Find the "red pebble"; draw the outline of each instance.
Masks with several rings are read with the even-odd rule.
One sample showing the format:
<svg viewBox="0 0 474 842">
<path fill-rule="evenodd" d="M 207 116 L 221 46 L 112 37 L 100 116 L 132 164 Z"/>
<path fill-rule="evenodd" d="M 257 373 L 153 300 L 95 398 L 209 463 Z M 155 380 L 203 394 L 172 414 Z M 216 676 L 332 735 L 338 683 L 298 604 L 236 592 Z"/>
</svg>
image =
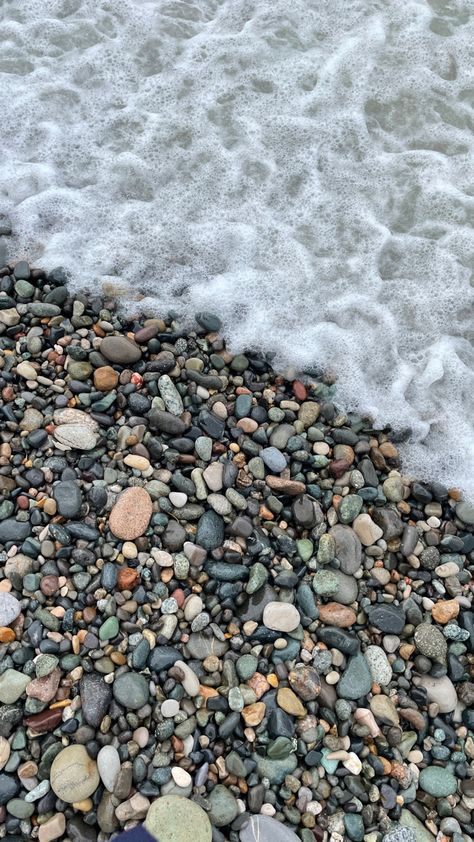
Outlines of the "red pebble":
<svg viewBox="0 0 474 842">
<path fill-rule="evenodd" d="M 19 509 L 25 510 L 29 508 L 29 498 L 23 495 L 19 495 L 17 499 L 17 505 Z"/>
<path fill-rule="evenodd" d="M 136 373 L 133 373 L 129 381 L 135 385 L 141 386 L 143 383 L 143 378 L 140 374 L 135 372 Z"/>
<path fill-rule="evenodd" d="M 307 397 L 307 390 L 304 384 L 300 380 L 295 380 L 292 384 L 293 393 L 298 400 L 305 400 Z"/>
<path fill-rule="evenodd" d="M 183 590 L 179 588 L 174 591 L 171 595 L 176 601 L 180 609 L 183 605 L 185 600 L 185 595 Z"/>
</svg>

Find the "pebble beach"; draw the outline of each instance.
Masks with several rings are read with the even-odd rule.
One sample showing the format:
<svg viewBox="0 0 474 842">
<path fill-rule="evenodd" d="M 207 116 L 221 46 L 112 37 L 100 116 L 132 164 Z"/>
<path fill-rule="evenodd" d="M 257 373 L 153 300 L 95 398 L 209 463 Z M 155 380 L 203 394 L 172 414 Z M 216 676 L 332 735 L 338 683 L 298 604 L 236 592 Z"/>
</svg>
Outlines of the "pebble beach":
<svg viewBox="0 0 474 842">
<path fill-rule="evenodd" d="M 0 268 L 0 837 L 13 842 L 28 839 L 103 842 L 140 823 L 162 842 L 468 842 L 474 837 L 474 717 L 472 572 L 474 567 L 474 507 L 457 489 L 405 475 L 391 430 L 374 430 L 370 419 L 338 410 L 336 383 L 276 372 L 265 354 L 227 350 L 216 315 L 200 313 L 190 328 L 174 314 L 149 317 L 135 301 L 133 313 L 108 292 L 71 292 L 61 268 L 47 274 L 22 262 Z"/>
</svg>

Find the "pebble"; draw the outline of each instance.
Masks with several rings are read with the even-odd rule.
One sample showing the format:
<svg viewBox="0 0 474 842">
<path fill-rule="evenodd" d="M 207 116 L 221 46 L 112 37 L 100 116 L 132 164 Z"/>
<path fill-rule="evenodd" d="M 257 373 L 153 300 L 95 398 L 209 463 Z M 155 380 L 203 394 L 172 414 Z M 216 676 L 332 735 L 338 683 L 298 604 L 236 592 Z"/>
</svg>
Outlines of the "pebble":
<svg viewBox="0 0 474 842">
<path fill-rule="evenodd" d="M 263 815 L 252 815 L 248 823 L 239 831 L 239 838 L 240 842 L 298 842 L 298 836 L 288 827 L 280 822 L 269 816 Z"/>
<path fill-rule="evenodd" d="M 438 663 L 445 663 L 447 654 L 447 642 L 440 629 L 435 626 L 428 623 L 422 623 L 415 628 L 414 639 L 415 644 L 419 652 Z"/>
<path fill-rule="evenodd" d="M 84 745 L 71 745 L 59 752 L 53 761 L 50 773 L 51 786 L 56 795 L 63 801 L 67 803 L 79 802 L 93 794 L 99 785 L 99 775 L 95 761 L 89 756 Z"/>
<path fill-rule="evenodd" d="M 264 608 L 263 613 L 263 624 L 269 629 L 282 632 L 291 632 L 295 630 L 300 623 L 300 615 L 296 607 L 289 603 L 277 602 L 273 601 L 268 603 Z"/>
<path fill-rule="evenodd" d="M 147 528 L 152 514 L 152 499 L 145 489 L 138 487 L 130 487 L 123 491 L 119 496 L 110 513 L 109 522 L 110 529 L 115 536 L 125 541 L 131 541 L 143 535 Z"/>
<path fill-rule="evenodd" d="M 428 766 L 421 770 L 419 778 L 420 787 L 430 795 L 438 798 L 453 795 L 457 790 L 457 783 L 456 779 L 450 770 L 446 767 L 434 766 Z"/>
<path fill-rule="evenodd" d="M 393 671 L 386 654 L 380 646 L 370 645 L 366 649 L 364 654 L 369 666 L 373 682 L 381 685 L 382 686 L 387 686 L 392 679 Z"/>
<path fill-rule="evenodd" d="M 141 358 L 142 354 L 140 347 L 134 342 L 128 338 L 123 336 L 107 336 L 100 342 L 100 353 L 109 361 L 123 365 L 130 365 L 136 363 Z"/>
<path fill-rule="evenodd" d="M 383 530 L 378 525 L 374 523 L 370 515 L 363 513 L 356 517 L 353 523 L 353 528 L 358 538 L 364 546 L 370 546 L 376 543 L 383 535 Z"/>
<path fill-rule="evenodd" d="M 12 594 L 0 591 L 0 626 L 8 626 L 14 622 L 21 612 L 21 604 Z"/>
<path fill-rule="evenodd" d="M 192 800 L 175 795 L 165 795 L 153 801 L 148 810 L 144 825 L 152 837 L 163 842 L 207 842 L 211 842 L 212 836 L 211 825 L 207 813 L 197 804 Z"/>
<path fill-rule="evenodd" d="M 120 756 L 116 748 L 111 745 L 105 745 L 100 750 L 97 756 L 97 769 L 101 780 L 107 790 L 112 793 L 114 791 L 119 775 L 121 765 Z"/>
<path fill-rule="evenodd" d="M 337 685 L 337 693 L 340 698 L 354 700 L 359 699 L 364 696 L 370 691 L 372 683 L 372 678 L 367 661 L 363 654 L 360 653 L 351 657 L 348 662 L 346 668 Z"/>
<path fill-rule="evenodd" d="M 113 683 L 113 696 L 117 702 L 129 710 L 135 710 L 140 708 L 148 702 L 149 692 L 149 687 L 148 682 L 144 676 L 138 673 L 126 672 L 118 676 Z"/>
</svg>

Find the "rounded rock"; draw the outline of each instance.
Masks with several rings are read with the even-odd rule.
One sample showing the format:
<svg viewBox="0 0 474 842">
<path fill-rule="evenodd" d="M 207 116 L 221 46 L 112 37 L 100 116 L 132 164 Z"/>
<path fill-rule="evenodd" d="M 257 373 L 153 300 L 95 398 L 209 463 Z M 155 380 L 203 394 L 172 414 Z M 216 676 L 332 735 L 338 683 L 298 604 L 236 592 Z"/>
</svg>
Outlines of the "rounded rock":
<svg viewBox="0 0 474 842">
<path fill-rule="evenodd" d="M 152 514 L 152 501 L 150 496 L 144 488 L 132 486 L 126 489 L 120 494 L 110 514 L 109 521 L 109 527 L 112 533 L 118 538 L 125 541 L 131 541 L 143 535 L 149 524 Z"/>
<path fill-rule="evenodd" d="M 291 632 L 295 630 L 300 623 L 300 615 L 296 607 L 290 603 L 278 602 L 274 601 L 267 604 L 264 609 L 263 614 L 263 623 L 266 628 L 276 631 L 285 632 Z"/>
<path fill-rule="evenodd" d="M 67 803 L 79 802 L 90 797 L 98 787 L 100 779 L 96 763 L 89 756 L 83 745 L 71 745 L 61 751 L 55 758 L 51 766 L 50 777 L 51 786 L 55 794 L 63 801 Z"/>
<path fill-rule="evenodd" d="M 153 837 L 161 842 L 211 842 L 212 836 L 212 828 L 208 817 L 204 810 L 190 799 L 175 795 L 165 795 L 155 800 L 149 808 L 144 824 L 145 828 Z"/>
</svg>

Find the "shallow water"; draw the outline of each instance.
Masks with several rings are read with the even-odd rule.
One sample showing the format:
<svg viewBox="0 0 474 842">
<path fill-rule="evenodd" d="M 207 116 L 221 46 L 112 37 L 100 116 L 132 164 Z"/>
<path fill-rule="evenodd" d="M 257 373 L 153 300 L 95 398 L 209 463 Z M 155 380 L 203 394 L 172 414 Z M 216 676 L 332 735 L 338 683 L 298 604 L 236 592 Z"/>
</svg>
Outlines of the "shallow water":
<svg viewBox="0 0 474 842">
<path fill-rule="evenodd" d="M 0 137 L 0 209 L 13 227 L 5 247 L 9 256 L 25 256 L 47 268 L 66 265 L 75 288 L 116 278 L 146 292 L 156 311 L 209 309 L 222 314 L 233 349 L 255 346 L 276 353 L 279 365 L 328 367 L 339 376 L 339 403 L 373 413 L 376 422 L 413 429 L 412 441 L 404 447 L 406 470 L 459 485 L 474 497 L 473 416 L 474 412 L 473 283 L 474 158 L 472 145 L 474 90 L 474 0 L 198 0 L 191 2 L 107 0 L 5 0 L 0 10 L 2 118 Z"/>
</svg>

